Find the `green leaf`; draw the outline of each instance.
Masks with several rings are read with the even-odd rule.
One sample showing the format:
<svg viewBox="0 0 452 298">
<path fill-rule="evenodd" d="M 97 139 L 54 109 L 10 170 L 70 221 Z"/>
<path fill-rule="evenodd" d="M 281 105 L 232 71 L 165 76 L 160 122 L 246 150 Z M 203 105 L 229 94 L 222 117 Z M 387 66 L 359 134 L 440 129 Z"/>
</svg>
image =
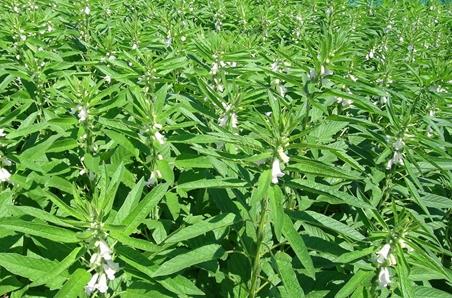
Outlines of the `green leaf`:
<svg viewBox="0 0 452 298">
<path fill-rule="evenodd" d="M 84 269 L 78 268 L 72 274 L 69 279 L 57 293 L 56 292 L 55 298 L 78 297 L 83 297 L 85 287 L 92 276 Z"/>
<path fill-rule="evenodd" d="M 231 179 L 225 178 L 227 179 L 202 179 L 194 181 L 183 183 L 178 185 L 177 188 L 180 188 L 186 190 L 198 189 L 215 188 L 235 188 L 244 187 L 246 184 L 246 182 L 241 181 L 237 179 Z"/>
<path fill-rule="evenodd" d="M 250 202 L 250 213 L 253 219 L 257 222 L 258 220 L 258 215 L 260 210 L 261 204 L 262 201 L 267 194 L 267 191 L 270 185 L 271 181 L 271 172 L 270 170 L 266 170 L 261 173 L 257 182 L 257 186 L 253 191 L 251 195 Z"/>
<path fill-rule="evenodd" d="M 360 233 L 356 230 L 348 225 L 334 219 L 334 218 L 312 211 L 306 211 L 302 212 L 291 213 L 298 219 L 304 220 L 313 224 L 325 227 L 345 236 L 349 237 L 352 239 L 360 241 L 365 239 L 365 236 Z"/>
<path fill-rule="evenodd" d="M 124 201 L 122 205 L 116 214 L 115 218 L 113 222 L 114 223 L 121 223 L 138 203 L 144 188 L 145 183 L 144 178 L 141 178 L 135 185 L 131 191 L 129 193 Z"/>
<path fill-rule="evenodd" d="M 312 259 L 304 242 L 302 238 L 295 228 L 289 216 L 284 214 L 284 219 L 282 233 L 289 243 L 302 265 L 306 268 L 308 276 L 315 279 L 315 270 Z"/>
<path fill-rule="evenodd" d="M 224 252 L 223 248 L 219 245 L 215 244 L 209 244 L 189 251 L 185 253 L 179 254 L 162 264 L 160 266 L 153 274 L 153 278 L 154 277 L 169 275 L 182 270 L 201 263 L 217 259 L 223 256 Z"/>
<path fill-rule="evenodd" d="M 353 274 L 351 278 L 347 281 L 343 287 L 336 293 L 335 298 L 344 298 L 348 297 L 353 294 L 355 290 L 363 286 L 367 286 L 372 279 L 375 275 L 375 271 L 370 271 L 360 270 L 360 269 L 355 273 Z"/>
<path fill-rule="evenodd" d="M 139 203 L 128 215 L 122 222 L 121 224 L 126 226 L 124 230 L 124 234 L 129 234 L 133 233 L 143 220 L 148 216 L 151 211 L 159 202 L 164 196 L 168 188 L 168 184 L 159 184 L 152 189 L 152 191 L 147 194 Z"/>
<path fill-rule="evenodd" d="M 166 244 L 176 244 L 183 241 L 205 234 L 210 231 L 220 228 L 223 228 L 233 224 L 237 221 L 237 216 L 231 213 L 225 214 L 220 214 L 206 220 L 198 222 L 190 226 L 183 228 L 167 238 L 164 242 Z"/>
<path fill-rule="evenodd" d="M 81 257 L 84 252 L 81 247 L 77 247 L 65 258 L 55 266 L 53 270 L 48 274 L 42 276 L 35 280 L 34 281 L 33 283 L 28 286 L 30 287 L 35 287 L 43 284 L 47 284 L 52 281 L 59 276 L 73 264 Z"/>
<path fill-rule="evenodd" d="M 355 197 L 351 195 L 341 191 L 339 191 L 334 188 L 333 187 L 307 180 L 296 179 L 288 182 L 287 184 L 295 188 L 299 188 L 303 190 L 333 198 L 342 204 L 346 204 L 357 207 L 362 208 L 375 209 L 369 203 L 362 201 Z M 335 203 L 334 201 L 329 203 Z"/>
<path fill-rule="evenodd" d="M 278 252 L 275 256 L 275 258 L 281 278 L 289 298 L 290 297 L 305 297 L 304 292 L 299 283 L 297 277 L 296 273 L 294 272 L 290 256 L 283 252 Z"/>
<path fill-rule="evenodd" d="M 50 275 L 55 270 L 58 268 L 58 262 L 26 256 L 14 253 L 0 253 L 0 266 L 4 268 L 10 272 L 16 275 L 24 277 L 32 281 L 40 282 L 44 280 L 46 276 Z M 61 271 L 60 274 L 56 275 L 53 279 L 46 281 L 51 289 L 58 287 L 62 284 L 67 276 L 67 274 Z"/>
<path fill-rule="evenodd" d="M 317 161 L 307 160 L 309 159 L 304 159 L 299 163 L 295 164 L 291 164 L 288 168 L 288 170 L 292 170 L 300 172 L 304 174 L 313 174 L 317 176 L 329 177 L 347 179 L 361 179 L 360 177 L 349 175 L 343 170 Z"/>
<path fill-rule="evenodd" d="M 76 243 L 80 241 L 77 237 L 75 232 L 62 228 L 48 225 L 44 224 L 40 224 L 28 221 L 12 218 L 0 218 L 0 228 L 4 228 L 9 230 L 26 234 L 34 236 L 38 236 L 54 241 L 64 243 Z"/>
</svg>

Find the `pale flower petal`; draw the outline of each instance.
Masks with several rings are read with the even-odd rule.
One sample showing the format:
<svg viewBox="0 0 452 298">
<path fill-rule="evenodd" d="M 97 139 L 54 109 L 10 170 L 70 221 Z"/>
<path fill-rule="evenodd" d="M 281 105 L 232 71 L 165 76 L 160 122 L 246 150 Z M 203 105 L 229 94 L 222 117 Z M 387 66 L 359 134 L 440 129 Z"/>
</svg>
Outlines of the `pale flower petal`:
<svg viewBox="0 0 452 298">
<path fill-rule="evenodd" d="M 378 282 L 380 287 L 387 287 L 390 282 L 390 275 L 389 271 L 387 267 L 382 267 L 379 273 L 378 278 Z"/>
<path fill-rule="evenodd" d="M 0 168 L 0 182 L 9 182 L 10 180 L 11 175 L 8 170 L 7 170 L 4 168 Z"/>
<path fill-rule="evenodd" d="M 115 273 L 119 271 L 119 264 L 114 262 L 110 260 L 107 260 L 106 263 L 103 264 L 103 268 L 106 275 L 109 280 L 113 280 L 115 277 Z"/>
<path fill-rule="evenodd" d="M 99 291 L 101 293 L 106 293 L 108 289 L 107 280 L 107 279 L 106 275 L 102 273 L 99 278 L 96 287 Z"/>
<path fill-rule="evenodd" d="M 284 175 L 284 174 L 281 170 L 280 166 L 280 162 L 278 158 L 275 158 L 272 164 L 272 183 L 277 184 L 278 182 L 278 178 L 283 177 Z"/>
<path fill-rule="evenodd" d="M 381 264 L 384 263 L 384 262 L 388 257 L 390 249 L 391 249 L 390 244 L 385 244 L 377 253 L 377 262 Z"/>
<path fill-rule="evenodd" d="M 96 285 L 98 278 L 99 274 L 97 273 L 95 273 L 91 278 L 87 285 L 86 287 L 85 285 L 85 292 L 89 295 L 96 289 Z"/>
<path fill-rule="evenodd" d="M 154 137 L 161 145 L 165 144 L 165 139 L 163 134 L 162 134 L 158 131 L 156 131 L 154 135 Z"/>
</svg>

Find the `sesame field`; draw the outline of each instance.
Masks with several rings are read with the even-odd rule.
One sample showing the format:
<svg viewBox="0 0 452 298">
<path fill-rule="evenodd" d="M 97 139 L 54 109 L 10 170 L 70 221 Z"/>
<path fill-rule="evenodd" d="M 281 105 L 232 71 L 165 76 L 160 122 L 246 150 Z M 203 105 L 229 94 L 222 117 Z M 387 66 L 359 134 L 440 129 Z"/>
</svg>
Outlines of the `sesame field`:
<svg viewBox="0 0 452 298">
<path fill-rule="evenodd" d="M 375 297 L 452 298 L 452 6 L 449 1 L 371 0 L 0 0 L 0 298 L 41 297 L 73 298 L 78 297 L 239 297 L 371 298 Z"/>
</svg>

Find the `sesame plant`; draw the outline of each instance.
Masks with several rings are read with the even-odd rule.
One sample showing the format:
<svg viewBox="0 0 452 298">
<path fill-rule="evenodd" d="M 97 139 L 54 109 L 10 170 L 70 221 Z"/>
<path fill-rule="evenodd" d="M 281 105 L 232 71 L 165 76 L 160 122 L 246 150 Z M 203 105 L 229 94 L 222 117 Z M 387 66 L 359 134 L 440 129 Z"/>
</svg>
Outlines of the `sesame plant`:
<svg viewBox="0 0 452 298">
<path fill-rule="evenodd" d="M 388 0 L 328 1 L 242 0 L 1 0 L 0 17 L 0 297 L 346 297 L 452 297 L 451 245 L 452 185 L 451 6 L 446 1 Z"/>
</svg>

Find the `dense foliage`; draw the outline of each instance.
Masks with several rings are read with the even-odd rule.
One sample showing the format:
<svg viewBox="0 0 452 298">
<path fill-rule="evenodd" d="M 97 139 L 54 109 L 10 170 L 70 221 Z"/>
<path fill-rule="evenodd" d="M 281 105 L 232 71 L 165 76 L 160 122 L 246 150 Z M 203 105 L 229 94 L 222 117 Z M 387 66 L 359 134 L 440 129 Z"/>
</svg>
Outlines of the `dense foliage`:
<svg viewBox="0 0 452 298">
<path fill-rule="evenodd" d="M 451 6 L 437 1 L 333 1 L 237 0 L 233 1 L 103 0 L 1 0 L 0 21 L 0 297 L 195 297 L 450 297 L 452 277 L 451 265 L 452 127 L 451 66 Z"/>
</svg>

